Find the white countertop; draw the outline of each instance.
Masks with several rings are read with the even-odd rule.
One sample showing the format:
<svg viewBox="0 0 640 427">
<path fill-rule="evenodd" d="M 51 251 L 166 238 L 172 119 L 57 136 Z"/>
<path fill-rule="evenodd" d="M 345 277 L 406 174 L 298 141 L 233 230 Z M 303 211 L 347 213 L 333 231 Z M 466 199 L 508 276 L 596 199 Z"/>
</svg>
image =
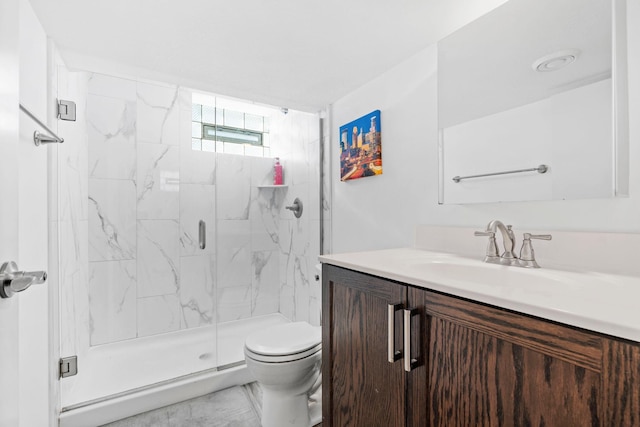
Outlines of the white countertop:
<svg viewBox="0 0 640 427">
<path fill-rule="evenodd" d="M 373 251 L 319 256 L 321 262 L 473 300 L 578 327 L 635 341 L 640 343 L 640 277 L 590 272 L 557 270 L 548 268 L 530 269 L 503 266 L 483 263 L 481 258 L 467 258 L 446 253 L 410 248 Z"/>
</svg>

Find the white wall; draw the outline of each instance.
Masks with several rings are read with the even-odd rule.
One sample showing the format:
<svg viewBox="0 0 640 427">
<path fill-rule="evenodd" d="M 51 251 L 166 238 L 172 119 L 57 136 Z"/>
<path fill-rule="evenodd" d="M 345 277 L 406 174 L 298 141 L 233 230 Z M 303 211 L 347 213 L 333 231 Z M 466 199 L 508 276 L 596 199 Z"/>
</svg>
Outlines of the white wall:
<svg viewBox="0 0 640 427">
<path fill-rule="evenodd" d="M 414 226 L 424 221 L 425 215 L 437 201 L 437 178 L 438 174 L 436 104 L 436 47 L 431 46 L 363 87 L 335 103 L 332 108 L 330 135 L 332 139 L 331 149 L 333 200 L 332 229 L 333 253 L 340 252 L 402 246 L 411 244 Z M 339 181 L 339 127 L 376 109 L 381 111 L 382 154 L 383 174 L 344 182 Z"/>
<path fill-rule="evenodd" d="M 413 245 L 413 230 L 417 224 L 484 227 L 491 219 L 499 219 L 513 225 L 517 233 L 530 229 L 543 230 L 566 230 L 640 232 L 640 196 L 638 184 L 640 177 L 640 122 L 630 120 L 630 186 L 628 198 L 593 199 L 562 201 L 492 203 L 469 205 L 438 205 L 438 171 L 436 83 L 436 47 L 431 46 L 332 105 L 332 142 L 331 146 L 333 199 L 333 253 Z M 339 181 L 338 168 L 339 126 L 376 109 L 381 109 L 384 175 L 343 183 Z M 629 117 L 637 117 L 640 113 L 640 28 L 628 24 Z M 640 2 L 628 2 L 628 23 L 637 22 L 640 17 Z"/>
<path fill-rule="evenodd" d="M 55 361 L 50 359 L 48 333 L 48 284 L 34 286 L 15 297 L 19 302 L 19 344 L 20 360 L 19 365 L 20 387 L 19 393 L 20 405 L 20 426 L 50 426 L 49 411 L 49 369 L 55 367 Z M 19 226 L 19 268 L 26 271 L 47 270 L 48 229 L 47 224 L 47 157 L 48 145 L 36 147 L 33 142 L 33 130 L 44 131 L 22 112 L 19 117 L 20 135 L 17 161 L 19 165 L 17 177 L 18 186 Z M 20 0 L 20 102 L 39 118 L 46 122 L 47 114 L 47 37 L 28 1 Z"/>
</svg>

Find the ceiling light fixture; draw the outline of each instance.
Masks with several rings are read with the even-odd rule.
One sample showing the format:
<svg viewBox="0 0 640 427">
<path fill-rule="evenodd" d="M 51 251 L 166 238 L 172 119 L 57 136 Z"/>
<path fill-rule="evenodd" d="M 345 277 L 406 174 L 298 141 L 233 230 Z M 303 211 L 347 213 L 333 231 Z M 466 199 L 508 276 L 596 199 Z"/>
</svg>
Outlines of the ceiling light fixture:
<svg viewBox="0 0 640 427">
<path fill-rule="evenodd" d="M 533 69 L 540 72 L 547 72 L 559 70 L 576 61 L 580 53 L 580 51 L 576 49 L 567 49 L 551 53 L 553 54 L 546 55 L 536 60 L 532 65 Z"/>
</svg>

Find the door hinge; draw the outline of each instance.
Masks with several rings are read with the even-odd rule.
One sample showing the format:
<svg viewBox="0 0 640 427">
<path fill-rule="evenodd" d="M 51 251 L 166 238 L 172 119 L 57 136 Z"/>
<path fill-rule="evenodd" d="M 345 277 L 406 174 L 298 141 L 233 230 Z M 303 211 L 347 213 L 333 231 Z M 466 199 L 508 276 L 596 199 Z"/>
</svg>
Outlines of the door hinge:
<svg viewBox="0 0 640 427">
<path fill-rule="evenodd" d="M 62 358 L 59 361 L 59 378 L 63 378 L 76 375 L 77 373 L 77 356 L 72 356 L 68 357 Z"/>
<path fill-rule="evenodd" d="M 71 101 L 63 100 L 58 100 L 58 118 L 62 120 L 69 121 L 76 121 L 76 106 L 75 102 Z"/>
</svg>

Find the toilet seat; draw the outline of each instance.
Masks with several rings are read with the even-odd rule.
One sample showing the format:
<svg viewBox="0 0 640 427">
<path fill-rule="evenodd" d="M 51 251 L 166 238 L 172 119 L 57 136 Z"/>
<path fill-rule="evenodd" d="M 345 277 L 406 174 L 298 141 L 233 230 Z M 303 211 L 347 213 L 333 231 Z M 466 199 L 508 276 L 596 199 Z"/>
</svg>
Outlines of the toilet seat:
<svg viewBox="0 0 640 427">
<path fill-rule="evenodd" d="M 276 363 L 291 362 L 302 359 L 306 358 L 315 354 L 321 352 L 321 344 L 320 344 L 306 351 L 298 353 L 288 354 L 284 355 L 274 356 L 263 355 L 258 353 L 254 353 L 245 346 L 245 356 L 251 359 L 262 362 L 269 363 Z"/>
<path fill-rule="evenodd" d="M 275 326 L 266 329 L 254 332 L 247 337 L 245 344 L 245 354 L 252 359 L 264 362 L 280 363 L 298 360 L 312 355 L 321 350 L 321 332 L 319 327 L 314 327 L 306 322 L 294 322 Z"/>
</svg>

